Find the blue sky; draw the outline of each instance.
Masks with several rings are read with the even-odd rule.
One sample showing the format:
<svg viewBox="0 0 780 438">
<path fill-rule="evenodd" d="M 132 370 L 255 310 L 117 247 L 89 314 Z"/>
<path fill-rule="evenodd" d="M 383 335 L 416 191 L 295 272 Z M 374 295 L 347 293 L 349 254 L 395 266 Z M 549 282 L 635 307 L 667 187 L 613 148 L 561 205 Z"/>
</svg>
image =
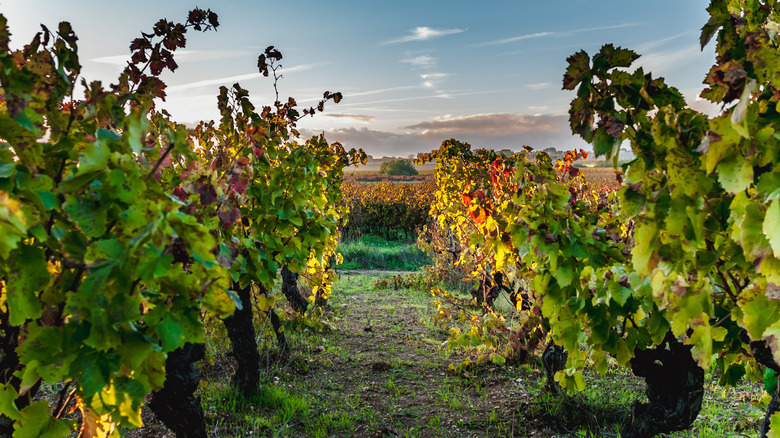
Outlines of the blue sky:
<svg viewBox="0 0 780 438">
<path fill-rule="evenodd" d="M 189 33 L 187 50 L 176 55 L 179 69 L 163 78 L 169 86 L 166 107 L 178 122 L 217 118 L 216 97 L 219 86 L 238 82 L 249 91 L 256 106 L 274 102 L 272 81 L 257 74 L 256 58 L 267 45 L 274 45 L 283 52 L 284 77 L 279 84 L 281 97 L 294 96 L 302 106 L 314 104 L 325 90 L 343 92 L 343 102 L 328 105 L 325 113 L 299 123 L 305 135 L 324 131 L 329 141 L 342 141 L 346 147 L 361 147 L 374 156 L 411 154 L 435 149 L 443 140 L 453 137 L 480 147 L 519 150 L 523 144 L 539 149 L 582 147 L 583 143 L 568 131 L 567 110 L 574 93 L 560 90 L 567 57 L 581 49 L 593 54 L 606 42 L 632 49 L 643 55 L 637 63 L 682 91 L 693 107 L 705 107 L 697 98 L 707 71 L 714 61 L 713 43 L 702 52 L 698 46 L 699 30 L 707 19 L 706 0 L 607 1 L 571 0 L 474 2 L 462 1 L 221 1 L 138 0 L 131 2 L 72 0 L 0 0 L 0 12 L 8 18 L 14 48 L 23 46 L 39 29 L 40 22 L 54 29 L 59 21 L 70 21 L 77 34 L 85 78 L 113 82 L 129 54 L 129 42 L 162 18 L 182 22 L 192 7 L 209 8 L 220 16 L 218 32 Z"/>
</svg>

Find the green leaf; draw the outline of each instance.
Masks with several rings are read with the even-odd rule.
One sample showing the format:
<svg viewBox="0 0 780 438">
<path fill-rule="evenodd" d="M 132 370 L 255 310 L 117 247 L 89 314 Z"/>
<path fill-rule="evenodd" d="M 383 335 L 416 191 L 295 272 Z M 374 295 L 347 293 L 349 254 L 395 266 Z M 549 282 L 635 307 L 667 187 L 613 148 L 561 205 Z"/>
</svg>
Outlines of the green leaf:
<svg viewBox="0 0 780 438">
<path fill-rule="evenodd" d="M 762 259 L 768 255 L 772 250 L 764 232 L 765 221 L 764 214 L 759 203 L 755 201 L 749 201 L 744 209 L 744 215 L 739 222 L 735 222 L 735 226 L 738 224 L 740 232 L 738 242 L 750 260 Z"/>
<path fill-rule="evenodd" d="M 52 209 L 58 205 L 58 201 L 57 197 L 54 193 L 50 192 L 34 192 L 39 196 L 44 207 L 47 211 Z"/>
<path fill-rule="evenodd" d="M 653 222 L 643 222 L 638 224 L 635 233 L 636 244 L 632 251 L 634 267 L 640 275 L 647 275 L 652 271 L 653 267 L 650 262 L 654 251 L 654 246 L 657 245 L 657 225 Z"/>
<path fill-rule="evenodd" d="M 725 190 L 732 194 L 746 190 L 753 182 L 754 175 L 752 166 L 749 160 L 745 159 L 738 155 L 732 155 L 730 158 L 720 162 L 718 166 L 718 179 Z"/>
<path fill-rule="evenodd" d="M 780 301 L 776 300 L 768 300 L 765 294 L 760 292 L 755 292 L 750 294 L 750 300 L 741 306 L 744 313 L 744 316 L 742 321 L 751 339 L 756 340 L 762 339 L 766 330 L 780 319 Z"/>
<path fill-rule="evenodd" d="M 134 114 L 133 114 L 125 120 L 126 128 L 124 135 L 127 139 L 132 151 L 137 154 L 141 152 L 144 146 L 142 140 L 145 136 L 148 129 L 148 121 L 144 114 L 140 111 Z"/>
<path fill-rule="evenodd" d="M 767 209 L 763 225 L 763 232 L 769 242 L 769 243 L 776 258 L 780 258 L 780 200 L 773 200 Z"/>
<path fill-rule="evenodd" d="M 0 384 L 0 412 L 2 412 L 12 420 L 21 420 L 22 418 L 20 412 L 16 406 L 15 401 L 18 394 L 15 388 L 10 384 Z"/>
<path fill-rule="evenodd" d="M 102 236 L 106 232 L 107 226 L 106 220 L 107 210 L 100 203 L 85 196 L 76 198 L 70 197 L 63 206 L 63 209 L 72 220 L 77 223 L 83 232 L 88 236 L 95 238 Z"/>
<path fill-rule="evenodd" d="M 763 174 L 759 177 L 757 187 L 756 185 L 757 193 L 763 200 L 776 199 L 780 198 L 780 166 L 774 170 Z"/>
<path fill-rule="evenodd" d="M 82 175 L 102 170 L 106 168 L 108 164 L 108 160 L 110 152 L 107 146 L 99 142 L 87 144 L 79 156 L 79 166 L 78 175 Z"/>
<path fill-rule="evenodd" d="M 503 356 L 499 354 L 490 354 L 490 359 L 497 365 L 501 366 L 505 364 L 506 360 L 507 359 Z"/>
<path fill-rule="evenodd" d="M 693 331 L 689 337 L 685 342 L 686 345 L 692 345 L 691 354 L 695 361 L 696 360 L 700 367 L 708 370 L 712 354 L 713 341 L 722 341 L 727 333 L 726 329 L 722 327 L 712 327 L 707 322 L 694 325 Z"/>
<path fill-rule="evenodd" d="M 131 370 L 136 370 L 141 368 L 141 364 L 152 352 L 154 345 L 140 334 L 128 333 L 123 336 L 123 341 L 119 349 L 120 351 L 122 363 Z"/>
<path fill-rule="evenodd" d="M 7 164 L 4 164 L 0 165 L 0 178 L 7 178 L 11 177 L 14 173 L 15 167 L 16 167 L 16 163 L 11 163 Z"/>
<path fill-rule="evenodd" d="M 706 8 L 710 15 L 708 22 L 702 27 L 700 38 L 701 49 L 703 50 L 704 48 L 721 26 L 728 23 L 731 16 L 726 6 L 727 3 L 723 1 L 714 1 Z"/>
<path fill-rule="evenodd" d="M 59 438 L 67 436 L 70 432 L 70 428 L 67 421 L 55 419 L 50 416 L 49 412 L 48 401 L 41 400 L 32 403 L 21 411 L 21 419 L 19 419 L 13 434 L 13 438 Z"/>
<path fill-rule="evenodd" d="M 568 287 L 572 282 L 574 278 L 574 269 L 570 262 L 565 262 L 557 269 L 551 271 L 552 276 L 555 278 L 559 286 L 562 288 Z"/>
<path fill-rule="evenodd" d="M 18 245 L 24 236 L 24 233 L 20 231 L 17 227 L 11 225 L 0 221 L 0 257 L 7 259 L 9 255 Z M 0 216 L 3 213 L 2 208 L 0 208 Z"/>
<path fill-rule="evenodd" d="M 48 284 L 50 276 L 47 267 L 44 249 L 24 245 L 12 254 L 8 275 L 7 290 L 10 323 L 15 326 L 21 325 L 28 319 L 34 319 L 40 317 L 42 313 L 41 305 L 38 295 L 42 288 Z"/>
<path fill-rule="evenodd" d="M 609 134 L 605 128 L 599 128 L 594 132 L 593 143 L 593 149 L 596 156 L 604 156 L 609 159 L 616 155 L 622 142 L 622 138 L 616 138 Z"/>
<path fill-rule="evenodd" d="M 157 327 L 157 332 L 162 344 L 164 351 L 169 352 L 184 345 L 186 341 L 182 324 L 172 313 L 166 313 L 161 323 Z"/>
<path fill-rule="evenodd" d="M 72 363 L 72 369 L 80 373 L 78 380 L 82 396 L 87 399 L 102 391 L 105 386 L 108 385 L 112 369 L 117 369 L 119 363 L 112 364 L 110 359 L 118 359 L 118 354 L 114 351 L 111 358 L 110 356 L 93 351 L 80 356 Z M 111 365 L 116 365 L 116 368 Z"/>
<path fill-rule="evenodd" d="M 215 314 L 221 318 L 227 317 L 233 314 L 236 309 L 236 303 L 233 299 L 234 293 L 230 293 L 223 289 L 212 287 L 207 292 L 201 301 L 205 310 Z"/>
<path fill-rule="evenodd" d="M 126 203 L 132 203 L 139 198 L 146 186 L 142 178 L 137 175 L 128 175 L 127 172 L 120 169 L 113 169 L 109 180 L 111 187 L 111 195 L 115 198 Z"/>
<path fill-rule="evenodd" d="M 563 81 L 563 89 L 570 90 L 574 90 L 578 84 L 584 80 L 589 79 L 590 73 L 590 59 L 586 52 L 580 51 L 567 58 L 568 66 Z"/>
<path fill-rule="evenodd" d="M 723 386 L 727 385 L 734 386 L 745 376 L 746 372 L 744 364 L 734 363 L 729 365 L 726 371 L 722 375 L 718 383 Z"/>
<path fill-rule="evenodd" d="M 778 375 L 771 368 L 767 368 L 765 372 L 763 381 L 765 390 L 768 394 L 773 395 L 777 392 L 778 384 Z M 744 374 L 744 368 L 743 371 Z"/>
<path fill-rule="evenodd" d="M 615 48 L 613 44 L 605 44 L 593 58 L 593 70 L 597 75 L 605 73 L 612 68 L 621 67 L 630 67 L 633 61 L 640 57 L 636 52 L 619 47 Z"/>
<path fill-rule="evenodd" d="M 199 224 L 197 219 L 193 216 L 188 215 L 182 212 L 176 211 L 169 215 L 168 218 L 170 225 L 183 240 L 188 251 L 195 255 L 199 256 L 201 260 L 208 262 L 212 262 L 217 259 L 211 252 L 216 246 L 216 242 L 213 236 L 209 233 L 207 228 Z"/>
<path fill-rule="evenodd" d="M 770 425 L 770 429 L 767 434 L 767 438 L 780 438 L 780 411 L 775 413 L 771 416 Z"/>
<path fill-rule="evenodd" d="M 726 115 L 709 120 L 710 129 L 716 134 L 711 140 L 710 136 L 705 136 L 702 143 L 699 148 L 705 155 L 705 170 L 708 175 L 714 171 L 723 158 L 732 155 L 730 159 L 734 160 L 736 155 L 733 151 L 737 148 L 741 140 L 739 134 L 733 129 L 730 118 Z"/>
</svg>

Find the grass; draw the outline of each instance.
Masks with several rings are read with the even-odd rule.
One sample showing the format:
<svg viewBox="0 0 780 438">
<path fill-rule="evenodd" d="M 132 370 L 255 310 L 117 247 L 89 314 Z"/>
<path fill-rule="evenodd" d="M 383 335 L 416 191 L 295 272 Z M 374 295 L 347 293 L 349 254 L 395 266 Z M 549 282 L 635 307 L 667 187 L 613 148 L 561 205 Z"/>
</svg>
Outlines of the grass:
<svg viewBox="0 0 780 438">
<path fill-rule="evenodd" d="M 460 363 L 468 352 L 446 348 L 447 331 L 431 322 L 438 311 L 427 291 L 409 288 L 409 282 L 392 280 L 398 277 L 378 272 L 346 273 L 337 281 L 324 318 L 324 330 L 290 330 L 287 334 L 293 349 L 290 356 L 281 358 L 275 354 L 273 341 L 263 344 L 262 388 L 257 394 L 246 399 L 230 387 L 229 380 L 235 365 L 218 333 L 208 339 L 213 364 L 202 364 L 206 378 L 197 392 L 203 404 L 210 437 L 262 436 L 273 437 L 375 437 L 386 436 L 409 437 L 535 436 L 540 437 L 616 437 L 634 399 L 643 398 L 644 383 L 624 368 L 612 365 L 604 376 L 585 369 L 586 390 L 575 395 L 545 393 L 543 374 L 538 358 L 526 364 L 496 366 L 491 363 L 469 369 L 468 375 L 448 372 L 449 363 Z M 674 437 L 756 436 L 763 408 L 757 401 L 763 395 L 759 385 L 747 383 L 727 390 L 713 385 L 707 384 L 703 409 L 691 430 L 668 435 Z M 398 247 L 404 244 L 389 242 L 387 247 Z M 708 383 L 718 380 L 708 374 Z M 383 241 L 368 239 L 364 244 Z"/>
<path fill-rule="evenodd" d="M 427 265 L 431 265 L 431 260 L 425 253 L 418 249 L 415 243 L 402 242 L 385 240 L 380 237 L 370 235 L 366 235 L 355 241 L 342 242 L 338 249 L 344 259 L 343 263 L 337 266 L 338 269 L 383 270 L 416 271 Z"/>
</svg>

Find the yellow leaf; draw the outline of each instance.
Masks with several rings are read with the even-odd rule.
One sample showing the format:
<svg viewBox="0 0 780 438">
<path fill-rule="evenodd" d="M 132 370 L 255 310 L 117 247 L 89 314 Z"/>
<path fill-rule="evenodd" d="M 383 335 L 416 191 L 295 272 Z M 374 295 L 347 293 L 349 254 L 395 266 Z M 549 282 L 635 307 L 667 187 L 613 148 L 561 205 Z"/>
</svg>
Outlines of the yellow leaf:
<svg viewBox="0 0 780 438">
<path fill-rule="evenodd" d="M 258 306 L 261 311 L 266 312 L 273 307 L 276 301 L 276 297 L 270 297 L 263 295 L 259 295 L 256 300 Z"/>
<path fill-rule="evenodd" d="M 86 438 L 119 438 L 119 433 L 115 423 L 112 420 L 110 414 L 99 415 L 82 401 L 81 397 L 77 397 L 77 401 L 78 407 L 82 414 L 82 424 L 79 437 Z"/>
</svg>

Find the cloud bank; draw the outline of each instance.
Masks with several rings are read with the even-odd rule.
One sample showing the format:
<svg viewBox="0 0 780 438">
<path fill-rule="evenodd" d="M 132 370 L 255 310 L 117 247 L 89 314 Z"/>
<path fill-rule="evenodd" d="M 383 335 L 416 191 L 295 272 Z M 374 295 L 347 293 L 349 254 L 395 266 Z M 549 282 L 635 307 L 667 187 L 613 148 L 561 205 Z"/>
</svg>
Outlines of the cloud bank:
<svg viewBox="0 0 780 438">
<path fill-rule="evenodd" d="M 362 148 L 369 154 L 376 156 L 404 156 L 437 149 L 443 141 L 451 138 L 470 143 L 474 148 L 509 149 L 519 151 L 524 144 L 539 150 L 552 146 L 558 149 L 579 148 L 589 148 L 581 139 L 572 135 L 569 127 L 567 115 L 530 115 L 514 113 L 495 113 L 493 114 L 479 114 L 462 117 L 451 117 L 431 120 L 400 128 L 398 132 L 381 131 L 364 127 L 327 130 L 324 134 L 329 141 L 338 141 L 348 148 Z M 306 135 L 315 135 L 320 133 L 310 130 L 301 130 Z"/>
</svg>

